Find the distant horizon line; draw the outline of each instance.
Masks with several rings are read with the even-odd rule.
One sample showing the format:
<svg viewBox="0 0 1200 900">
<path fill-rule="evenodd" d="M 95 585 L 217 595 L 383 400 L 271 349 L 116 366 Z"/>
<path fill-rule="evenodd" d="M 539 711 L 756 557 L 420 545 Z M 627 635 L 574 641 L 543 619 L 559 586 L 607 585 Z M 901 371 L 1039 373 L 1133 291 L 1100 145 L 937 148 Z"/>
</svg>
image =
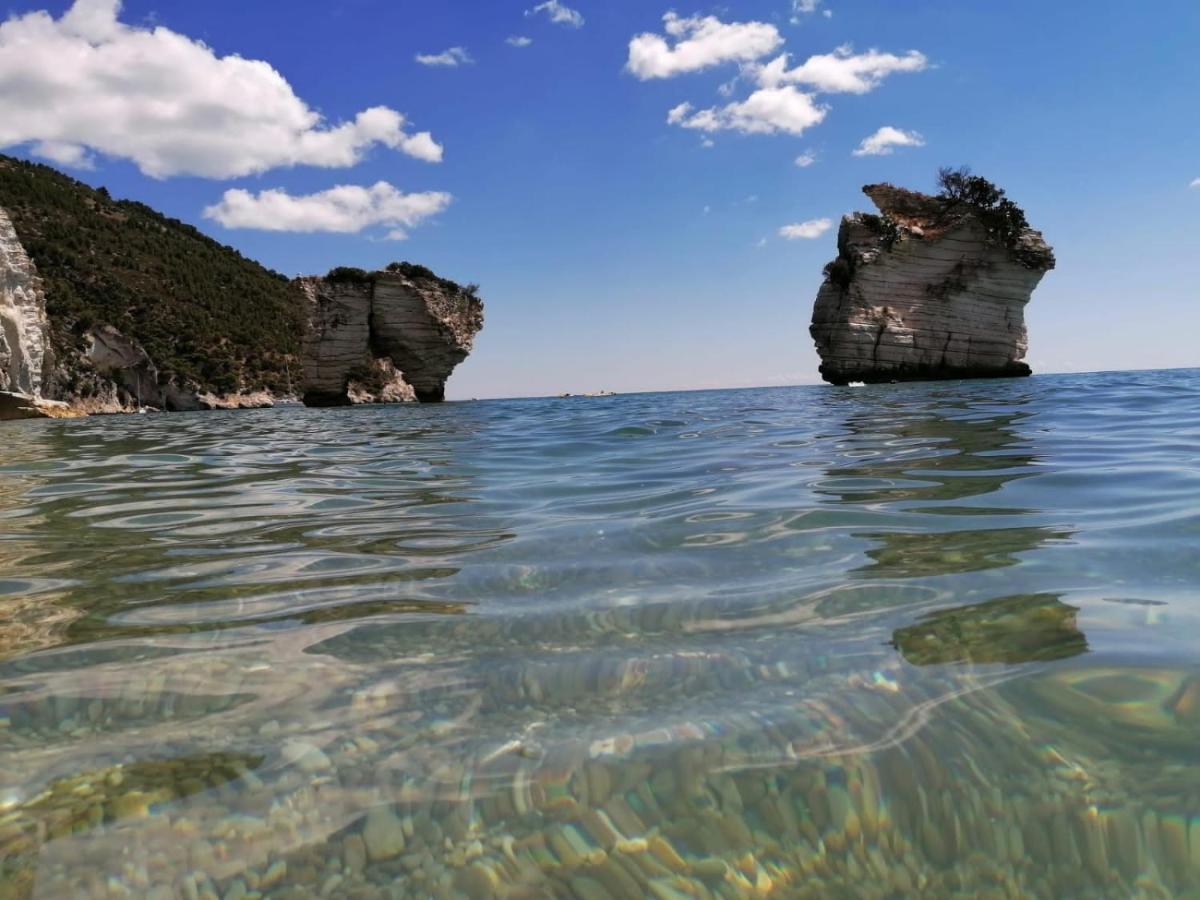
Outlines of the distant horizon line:
<svg viewBox="0 0 1200 900">
<path fill-rule="evenodd" d="M 933 379 L 880 383 L 869 386 L 905 384 L 991 381 L 1023 381 L 1039 377 L 1058 376 L 1096 375 L 1113 373 L 1187 371 L 1200 369 L 1200 365 L 1192 366 L 1173 366 L 1154 368 L 1123 368 L 1092 370 L 1035 372 L 1022 378 L 1005 377 L 991 378 Z M 639 389 L 623 391 L 613 391 L 605 396 L 618 396 L 751 390 L 767 390 L 804 387 L 849 387 L 830 384 L 823 381 L 781 384 L 655 389 Z M 589 396 L 581 391 L 545 394 L 447 398 L 446 403 L 477 402 L 500 400 L 570 399 L 576 398 L 593 399 L 604 399 L 602 396 Z"/>
</svg>

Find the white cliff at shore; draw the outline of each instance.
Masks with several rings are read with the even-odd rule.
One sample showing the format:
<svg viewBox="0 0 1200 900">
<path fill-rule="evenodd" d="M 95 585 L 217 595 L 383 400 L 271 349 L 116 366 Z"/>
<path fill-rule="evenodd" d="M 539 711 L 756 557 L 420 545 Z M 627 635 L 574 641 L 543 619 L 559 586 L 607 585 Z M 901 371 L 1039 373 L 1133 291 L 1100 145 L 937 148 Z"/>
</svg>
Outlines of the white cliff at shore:
<svg viewBox="0 0 1200 900">
<path fill-rule="evenodd" d="M 33 417 L 58 414 L 60 410 L 56 404 L 45 402 L 42 397 L 43 377 L 50 340 L 43 285 L 35 266 L 26 253 L 5 210 L 0 207 L 0 419 Z"/>
<path fill-rule="evenodd" d="M 448 375 L 468 355 L 483 321 L 483 305 L 473 287 L 462 287 L 419 266 L 405 263 L 375 274 L 340 268 L 327 277 L 298 278 L 292 285 L 292 297 L 306 311 L 295 339 L 303 381 L 294 385 L 307 404 L 320 406 L 443 400 Z M 83 333 L 81 348 L 55 354 L 45 287 L 7 212 L 0 206 L 0 420 L 127 412 L 142 408 L 183 411 L 271 406 L 282 395 L 260 387 L 220 393 L 169 376 L 137 339 L 107 322 L 96 322 Z M 86 394 L 60 390 L 65 383 L 88 385 Z"/>
<path fill-rule="evenodd" d="M 436 402 L 444 399 L 446 379 L 472 349 L 474 336 L 483 325 L 483 305 L 473 291 L 429 275 L 385 271 L 345 278 L 309 277 L 298 280 L 310 310 L 310 324 L 303 346 L 303 398 L 307 405 L 332 406 L 362 403 L 409 401 Z"/>
<path fill-rule="evenodd" d="M 483 322 L 483 305 L 474 285 L 462 286 L 412 262 L 394 262 L 378 273 L 340 266 L 323 278 L 288 279 L 182 221 L 74 179 L 46 165 L 0 154 L 0 419 L 152 411 L 180 412 L 269 406 L 302 398 L 313 406 L 443 400 L 449 374 L 466 357 Z"/>
<path fill-rule="evenodd" d="M 854 213 L 843 218 L 838 236 L 839 257 L 826 267 L 826 278 L 817 295 L 810 331 L 820 357 L 822 378 L 834 384 L 977 377 L 1023 376 L 1031 373 L 1024 361 L 1028 342 L 1023 310 L 1039 281 L 1055 264 L 1053 253 L 1039 232 L 1026 227 L 1005 241 L 984 214 L 968 205 L 879 183 L 862 189 L 880 210 L 880 215 Z"/>
<path fill-rule="evenodd" d="M 43 286 L 34 265 L 27 255 L 6 212 L 0 207 L 0 390 L 38 396 L 41 390 L 45 352 L 48 344 L 48 324 Z"/>
</svg>

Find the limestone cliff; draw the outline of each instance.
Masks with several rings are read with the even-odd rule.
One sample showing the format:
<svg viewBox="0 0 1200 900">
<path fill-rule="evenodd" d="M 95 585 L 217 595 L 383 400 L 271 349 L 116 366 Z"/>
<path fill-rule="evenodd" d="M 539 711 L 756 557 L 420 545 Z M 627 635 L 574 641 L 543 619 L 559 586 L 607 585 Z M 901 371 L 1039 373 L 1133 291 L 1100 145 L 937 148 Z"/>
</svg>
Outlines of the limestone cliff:
<svg viewBox="0 0 1200 900">
<path fill-rule="evenodd" d="M 192 226 L 70 178 L 52 168 L 0 155 L 0 417 L 128 412 L 141 406 L 166 411 L 259 407 L 303 393 L 315 404 L 442 400 L 447 376 L 469 351 L 482 322 L 482 304 L 472 287 L 463 287 L 416 264 L 395 263 L 379 274 L 338 268 L 325 278 L 290 280 L 202 234 Z"/>
<path fill-rule="evenodd" d="M 49 328 L 46 314 L 44 287 L 35 267 L 26 253 L 6 212 L 0 208 L 0 391 L 38 396 L 41 390 Z"/>
<path fill-rule="evenodd" d="M 843 218 L 838 235 L 838 257 L 826 267 L 826 278 L 817 295 L 810 331 L 820 357 L 822 378 L 833 383 L 1029 375 L 1024 308 L 1044 274 L 1055 266 L 1054 254 L 1038 232 L 1024 226 L 1004 232 L 986 210 L 955 199 L 927 195 L 877 183 L 863 188 L 881 214 L 854 213 Z"/>
<path fill-rule="evenodd" d="M 471 351 L 474 337 L 483 325 L 483 307 L 473 288 L 463 288 L 417 266 L 399 265 L 388 271 L 372 273 L 337 270 L 328 277 L 299 278 L 298 284 L 308 306 L 310 324 L 302 347 L 304 403 L 325 406 L 410 400 L 434 402 L 444 399 L 446 378 Z"/>
<path fill-rule="evenodd" d="M 46 366 L 52 359 L 50 352 L 49 322 L 46 311 L 44 286 L 35 266 L 28 256 L 7 213 L 0 207 L 0 420 L 67 415 L 65 405 L 45 401 L 41 396 Z"/>
</svg>

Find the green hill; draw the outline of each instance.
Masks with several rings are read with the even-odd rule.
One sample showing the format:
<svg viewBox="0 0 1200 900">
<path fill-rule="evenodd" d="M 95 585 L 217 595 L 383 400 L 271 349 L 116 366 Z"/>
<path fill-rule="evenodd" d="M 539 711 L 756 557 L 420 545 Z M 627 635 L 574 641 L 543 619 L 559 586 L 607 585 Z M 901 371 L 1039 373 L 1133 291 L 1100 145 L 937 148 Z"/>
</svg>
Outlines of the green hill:
<svg viewBox="0 0 1200 900">
<path fill-rule="evenodd" d="M 85 348 L 88 328 L 108 323 L 142 345 L 159 369 L 160 379 L 219 393 L 264 388 L 282 391 L 289 388 L 289 371 L 294 372 L 304 326 L 304 307 L 289 280 L 200 233 L 196 228 L 165 216 L 138 202 L 113 200 L 103 188 L 94 189 L 49 167 L 0 155 L 0 204 L 9 214 L 23 244 L 45 282 L 47 311 L 51 324 L 51 345 L 58 363 L 52 376 L 55 395 L 66 398 L 90 394 L 84 368 L 72 363 Z"/>
</svg>

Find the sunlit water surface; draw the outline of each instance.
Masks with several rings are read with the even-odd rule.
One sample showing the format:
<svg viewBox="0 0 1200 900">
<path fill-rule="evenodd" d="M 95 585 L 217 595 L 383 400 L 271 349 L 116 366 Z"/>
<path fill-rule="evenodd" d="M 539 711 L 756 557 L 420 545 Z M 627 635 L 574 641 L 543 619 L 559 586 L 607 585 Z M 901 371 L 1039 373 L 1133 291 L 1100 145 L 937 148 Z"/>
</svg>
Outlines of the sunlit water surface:
<svg viewBox="0 0 1200 900">
<path fill-rule="evenodd" d="M 317 411 L 299 409 L 6 424 L 0 438 L 0 896 L 69 897 L 903 897 L 1171 897 L 1200 893 L 1200 371 L 1178 371 L 857 388 L 802 388 Z"/>
</svg>

